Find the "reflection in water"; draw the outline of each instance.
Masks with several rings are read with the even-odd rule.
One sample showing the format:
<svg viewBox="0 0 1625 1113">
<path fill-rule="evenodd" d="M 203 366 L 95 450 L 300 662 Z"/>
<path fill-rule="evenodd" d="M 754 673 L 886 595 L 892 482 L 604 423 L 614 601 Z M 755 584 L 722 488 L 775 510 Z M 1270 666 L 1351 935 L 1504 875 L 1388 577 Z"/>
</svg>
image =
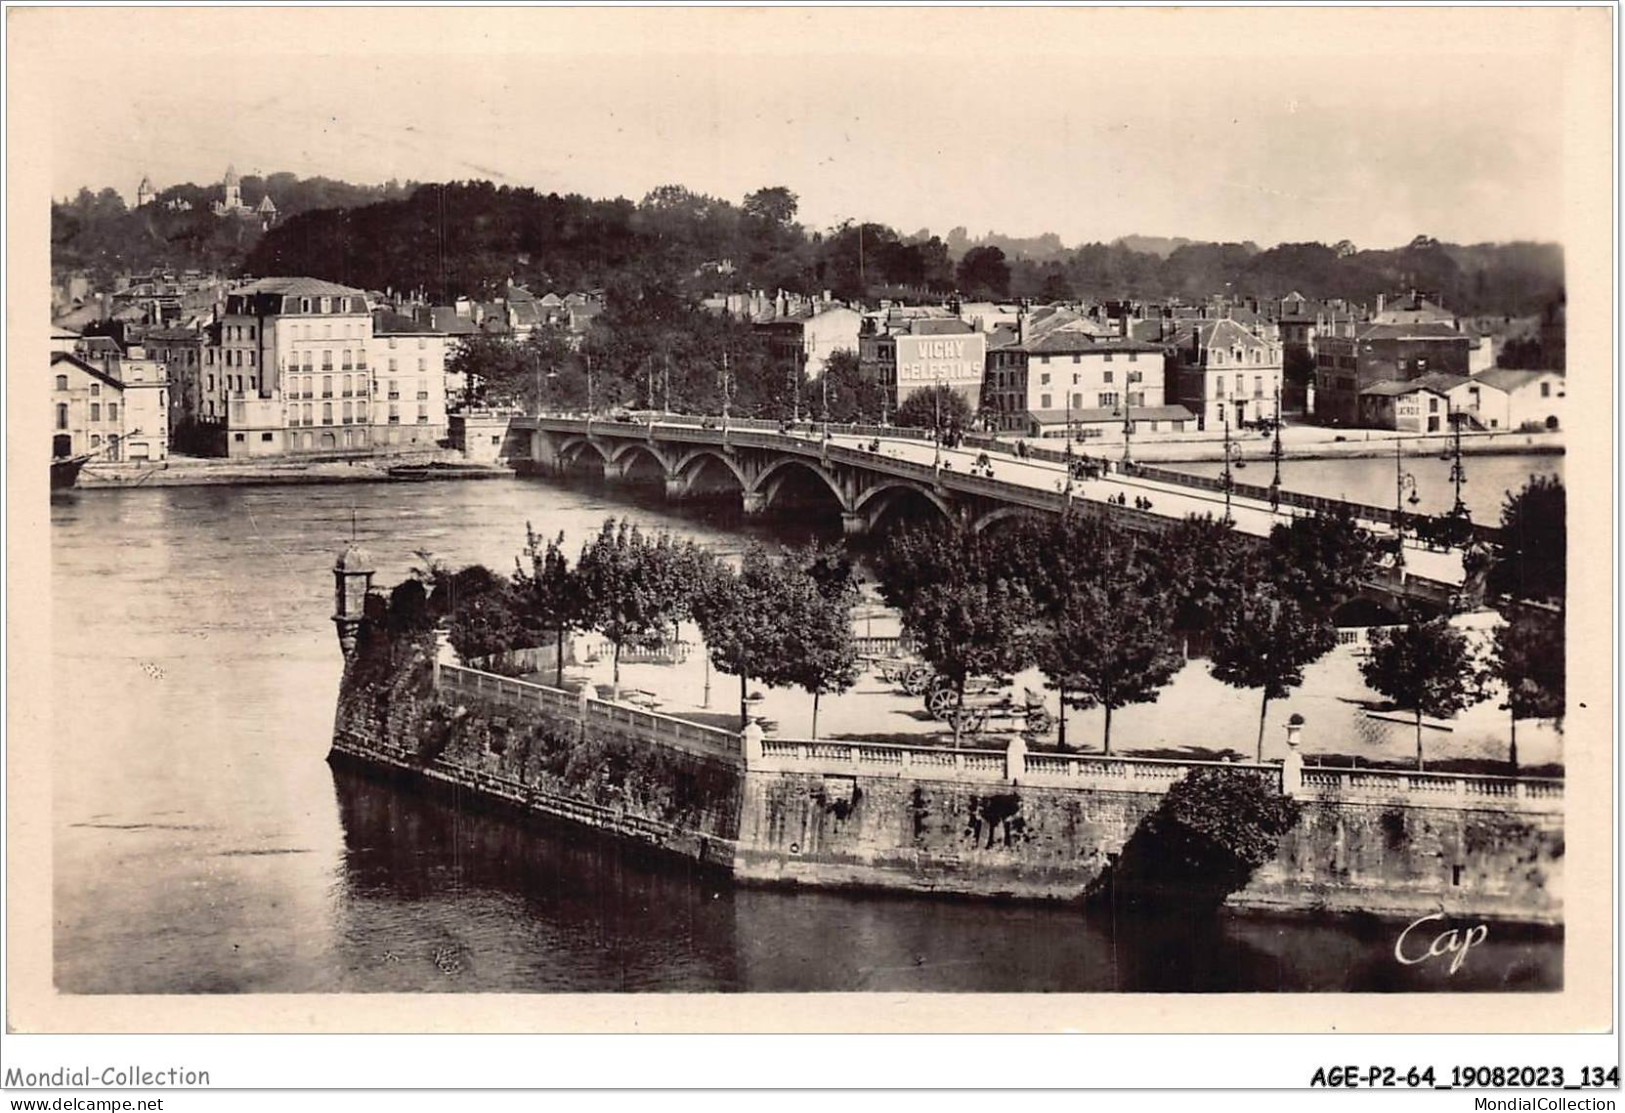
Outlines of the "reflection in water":
<svg viewBox="0 0 1625 1113">
<path fill-rule="evenodd" d="M 1393 926 L 1221 919 L 1200 924 L 1117 921 L 1072 909 L 842 894 L 731 889 L 674 863 L 651 864 L 575 830 L 520 828 L 326 766 L 341 664 L 331 622 L 333 554 L 355 533 L 378 561 L 380 583 L 399 581 L 426 549 L 451 563 L 511 568 L 529 520 L 546 536 L 564 530 L 572 552 L 612 513 L 737 553 L 744 536 L 726 517 L 540 481 L 303 487 L 171 488 L 76 492 L 51 504 L 54 983 L 67 993 L 354 992 L 393 990 L 1082 990 L 1367 989 L 1553 987 L 1560 983 L 1561 943 L 1548 939 L 1514 945 L 1500 928 L 1452 979 L 1432 965 L 1400 968 L 1391 960 Z M 753 522 L 748 534 L 780 536 Z"/>
<path fill-rule="evenodd" d="M 1391 957 L 1399 925 L 1338 919 L 1331 923 L 1218 916 L 1123 917 L 1070 905 L 1024 905 L 873 894 L 739 889 L 683 861 L 651 856 L 571 827 L 489 815 L 471 800 L 440 792 L 431 795 L 343 769 L 334 772 L 344 830 L 347 899 L 338 926 L 351 967 L 378 966 L 365 982 L 378 989 L 622 991 L 1175 992 L 1483 990 L 1556 987 L 1562 978 L 1558 951 L 1549 940 L 1497 928 L 1453 977 L 1439 963 L 1405 968 Z"/>
</svg>

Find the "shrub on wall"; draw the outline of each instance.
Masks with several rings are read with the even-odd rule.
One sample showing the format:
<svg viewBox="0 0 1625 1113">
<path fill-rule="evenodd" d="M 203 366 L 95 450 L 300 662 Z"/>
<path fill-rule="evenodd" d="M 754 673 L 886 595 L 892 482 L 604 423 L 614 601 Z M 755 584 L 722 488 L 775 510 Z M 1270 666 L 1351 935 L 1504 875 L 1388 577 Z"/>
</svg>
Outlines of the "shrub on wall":
<svg viewBox="0 0 1625 1113">
<path fill-rule="evenodd" d="M 1187 913 L 1215 909 L 1232 893 L 1246 886 L 1255 870 L 1274 857 L 1281 838 L 1298 823 L 1301 811 L 1297 802 L 1280 794 L 1273 783 L 1252 770 L 1194 769 L 1171 787 L 1156 809 L 1142 819 L 1118 858 L 1091 887 L 1090 898 L 1138 904 L 1165 904 Z"/>
</svg>

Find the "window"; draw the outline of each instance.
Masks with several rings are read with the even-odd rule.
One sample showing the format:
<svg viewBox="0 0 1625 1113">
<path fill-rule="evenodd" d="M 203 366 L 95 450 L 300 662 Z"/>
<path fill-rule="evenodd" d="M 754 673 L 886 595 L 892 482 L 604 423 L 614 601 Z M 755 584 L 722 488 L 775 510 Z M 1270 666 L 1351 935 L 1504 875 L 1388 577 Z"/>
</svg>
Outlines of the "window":
<svg viewBox="0 0 1625 1113">
<path fill-rule="evenodd" d="M 1103 370 L 1103 382 L 1107 384 L 1113 383 L 1113 370 Z"/>
<path fill-rule="evenodd" d="M 101 420 L 101 407 L 99 403 L 92 403 L 90 406 L 90 419 L 92 422 Z"/>
<path fill-rule="evenodd" d="M 418 361 L 418 370 L 419 374 L 425 374 L 427 371 L 427 363 L 426 359 L 420 358 Z"/>
<path fill-rule="evenodd" d="M 1052 394 L 1045 393 L 1040 396 L 1040 408 L 1045 410 L 1052 408 Z"/>
<path fill-rule="evenodd" d="M 1040 376 L 1040 385 L 1049 385 L 1051 381 L 1050 373 L 1044 371 Z"/>
<path fill-rule="evenodd" d="M 428 407 L 424 404 L 418 405 L 417 422 L 420 424 L 427 424 L 429 420 Z"/>
<path fill-rule="evenodd" d="M 1109 362 L 1113 361 L 1113 353 L 1108 351 L 1104 353 L 1104 361 Z"/>
<path fill-rule="evenodd" d="M 352 368 L 352 349 L 344 349 L 342 352 L 342 368 L 347 370 Z"/>
<path fill-rule="evenodd" d="M 1223 365 L 1224 360 L 1222 352 L 1215 350 L 1210 353 L 1211 362 L 1215 365 Z"/>
<path fill-rule="evenodd" d="M 1264 380 L 1262 376 L 1255 376 L 1254 381 L 1254 398 L 1262 398 L 1264 394 Z"/>
<path fill-rule="evenodd" d="M 251 350 L 247 352 L 247 362 L 248 366 L 253 367 L 255 366 L 255 353 Z"/>
<path fill-rule="evenodd" d="M 426 349 L 427 345 L 426 337 L 418 337 L 418 348 L 421 350 Z"/>
<path fill-rule="evenodd" d="M 90 439 L 90 443 L 91 447 L 99 447 L 102 442 L 102 437 L 98 434 L 93 434 Z"/>
<path fill-rule="evenodd" d="M 333 368 L 333 351 L 325 348 L 322 353 L 322 370 L 330 372 Z"/>
<path fill-rule="evenodd" d="M 240 432 L 234 434 L 234 443 L 241 443 L 245 442 L 245 434 Z"/>
<path fill-rule="evenodd" d="M 260 438 L 262 442 L 271 442 L 273 439 L 273 434 L 270 432 L 261 432 Z"/>
<path fill-rule="evenodd" d="M 397 425 L 400 421 L 398 404 L 389 406 L 388 419 L 388 423 L 392 425 Z"/>
<path fill-rule="evenodd" d="M 392 400 L 399 398 L 398 381 L 391 378 L 388 383 L 388 398 Z"/>
<path fill-rule="evenodd" d="M 344 397 L 350 397 L 352 394 L 352 375 L 347 374 L 343 376 L 342 387 L 342 393 Z"/>
<path fill-rule="evenodd" d="M 320 303 L 320 311 L 324 314 L 332 312 L 332 299 L 329 297 L 322 297 Z"/>
<path fill-rule="evenodd" d="M 68 416 L 69 408 L 66 403 L 60 403 L 56 405 L 56 428 L 60 430 L 64 430 L 68 428 Z"/>
<path fill-rule="evenodd" d="M 391 350 L 395 350 L 397 345 L 397 337 L 391 336 L 388 340 L 388 348 Z"/>
<path fill-rule="evenodd" d="M 1103 408 L 1114 408 L 1118 405 L 1119 395 L 1115 392 L 1101 392 L 1098 397 L 1098 405 Z"/>
<path fill-rule="evenodd" d="M 251 324 L 248 328 L 248 339 L 252 341 L 256 339 L 256 327 Z"/>
<path fill-rule="evenodd" d="M 389 373 L 393 374 L 397 372 L 397 362 L 395 358 L 391 357 L 388 361 L 388 369 Z"/>
<path fill-rule="evenodd" d="M 1541 382 L 1541 397 L 1546 398 L 1550 397 L 1550 382 Z"/>
<path fill-rule="evenodd" d="M 307 426 L 313 424 L 313 414 L 312 403 L 306 402 L 302 404 L 302 423 Z"/>
<path fill-rule="evenodd" d="M 68 377 L 65 375 L 59 375 L 55 377 L 55 389 L 59 391 L 64 391 L 68 390 Z"/>
<path fill-rule="evenodd" d="M 108 410 L 108 420 L 113 421 L 118 419 L 118 403 L 109 403 L 107 408 Z"/>
<path fill-rule="evenodd" d="M 322 398 L 330 398 L 333 396 L 333 377 L 325 374 L 322 378 Z"/>
<path fill-rule="evenodd" d="M 207 376 L 207 389 L 209 392 L 213 392 L 215 388 L 214 377 L 212 374 Z"/>
<path fill-rule="evenodd" d="M 346 400 L 343 404 L 342 413 L 342 422 L 345 424 L 351 424 L 353 419 L 353 403 Z"/>
<path fill-rule="evenodd" d="M 307 349 L 303 354 L 303 360 L 302 367 L 307 375 L 313 370 L 313 351 Z"/>
<path fill-rule="evenodd" d="M 307 313 L 311 312 L 311 302 L 309 298 L 302 298 L 300 302 L 300 312 Z"/>
<path fill-rule="evenodd" d="M 333 414 L 332 403 L 328 402 L 324 402 L 322 406 L 322 425 L 333 425 Z"/>
<path fill-rule="evenodd" d="M 1128 353 L 1128 360 L 1131 362 L 1137 362 L 1138 353 L 1132 351 Z"/>
<path fill-rule="evenodd" d="M 1072 363 L 1077 364 L 1081 362 L 1081 354 L 1077 353 L 1072 353 Z"/>
</svg>

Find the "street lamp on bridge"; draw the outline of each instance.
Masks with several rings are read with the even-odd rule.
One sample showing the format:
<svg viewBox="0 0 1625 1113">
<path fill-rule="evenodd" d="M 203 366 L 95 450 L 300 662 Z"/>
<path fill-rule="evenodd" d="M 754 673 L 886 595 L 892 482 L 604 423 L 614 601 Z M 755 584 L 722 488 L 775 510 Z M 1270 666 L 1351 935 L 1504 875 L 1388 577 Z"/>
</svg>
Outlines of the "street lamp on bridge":
<svg viewBox="0 0 1625 1113">
<path fill-rule="evenodd" d="M 1231 442 L 1228 409 L 1223 414 L 1223 454 L 1224 466 L 1222 476 L 1222 486 L 1225 498 L 1225 507 L 1224 524 L 1234 525 L 1232 510 L 1232 496 L 1234 485 L 1232 466 L 1243 467 L 1240 446 Z"/>
<path fill-rule="evenodd" d="M 1405 563 L 1404 546 L 1404 508 L 1406 501 L 1414 508 L 1420 501 L 1415 476 L 1403 469 L 1402 456 L 1402 441 L 1396 437 L 1395 444 L 1396 487 L 1395 519 L 1394 523 L 1396 546 L 1395 553 L 1396 567 L 1403 568 Z M 1407 490 L 1409 494 L 1408 500 L 1406 496 Z"/>
<path fill-rule="evenodd" d="M 1271 453 L 1274 469 L 1269 491 L 1269 503 L 1273 514 L 1279 511 L 1281 488 L 1281 462 L 1283 455 L 1281 436 L 1281 390 L 1278 382 L 1275 391 L 1275 403 L 1273 419 L 1273 439 Z"/>
</svg>

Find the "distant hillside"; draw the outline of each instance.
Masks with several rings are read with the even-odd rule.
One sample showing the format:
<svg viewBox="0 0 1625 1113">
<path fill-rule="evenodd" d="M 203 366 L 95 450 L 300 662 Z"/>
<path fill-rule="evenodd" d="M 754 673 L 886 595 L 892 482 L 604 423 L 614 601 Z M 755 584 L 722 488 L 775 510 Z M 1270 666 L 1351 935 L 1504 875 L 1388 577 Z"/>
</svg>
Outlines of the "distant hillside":
<svg viewBox="0 0 1625 1113">
<path fill-rule="evenodd" d="M 243 201 L 253 206 L 268 190 L 281 215 L 263 236 L 258 222 L 217 218 L 209 211 L 220 187 L 173 186 L 147 207 L 131 212 L 111 189 L 52 206 L 53 262 L 57 270 L 84 269 L 98 275 L 157 266 L 264 275 L 309 275 L 370 289 L 420 289 L 437 298 L 495 295 L 510 280 L 542 289 L 604 288 L 625 297 L 692 301 L 711 293 L 749 289 L 829 290 L 838 299 L 938 298 L 955 291 L 974 298 L 1200 300 L 1215 294 L 1273 300 L 1289 293 L 1372 302 L 1378 295 L 1413 288 L 1430 291 L 1460 315 L 1528 316 L 1556 300 L 1564 286 L 1564 255 L 1559 245 L 1528 243 L 1454 245 L 1419 236 L 1404 248 L 1362 251 L 1351 243 L 1290 243 L 1261 250 L 1255 243 L 1216 243 L 1143 236 L 1066 248 L 1057 236 L 970 238 L 963 227 L 939 237 L 924 229 L 907 236 L 876 222 L 813 231 L 796 222 L 797 196 L 784 186 L 765 187 L 734 202 L 668 184 L 637 201 L 563 196 L 479 181 L 371 187 L 281 174 L 242 180 Z"/>
<path fill-rule="evenodd" d="M 84 271 L 103 283 L 119 272 L 156 269 L 191 269 L 236 273 L 260 235 L 261 221 L 215 217 L 211 207 L 223 197 L 223 186 L 180 183 L 161 190 L 149 205 L 131 210 L 118 192 L 107 187 L 95 194 L 85 188 L 73 199 L 51 205 L 53 272 Z M 269 194 L 281 220 L 315 209 L 361 206 L 406 195 L 415 184 L 391 182 L 381 186 L 363 186 L 321 177 L 302 178 L 290 173 L 275 173 L 265 177 L 250 175 L 240 178 L 243 201 L 252 208 Z"/>
</svg>

